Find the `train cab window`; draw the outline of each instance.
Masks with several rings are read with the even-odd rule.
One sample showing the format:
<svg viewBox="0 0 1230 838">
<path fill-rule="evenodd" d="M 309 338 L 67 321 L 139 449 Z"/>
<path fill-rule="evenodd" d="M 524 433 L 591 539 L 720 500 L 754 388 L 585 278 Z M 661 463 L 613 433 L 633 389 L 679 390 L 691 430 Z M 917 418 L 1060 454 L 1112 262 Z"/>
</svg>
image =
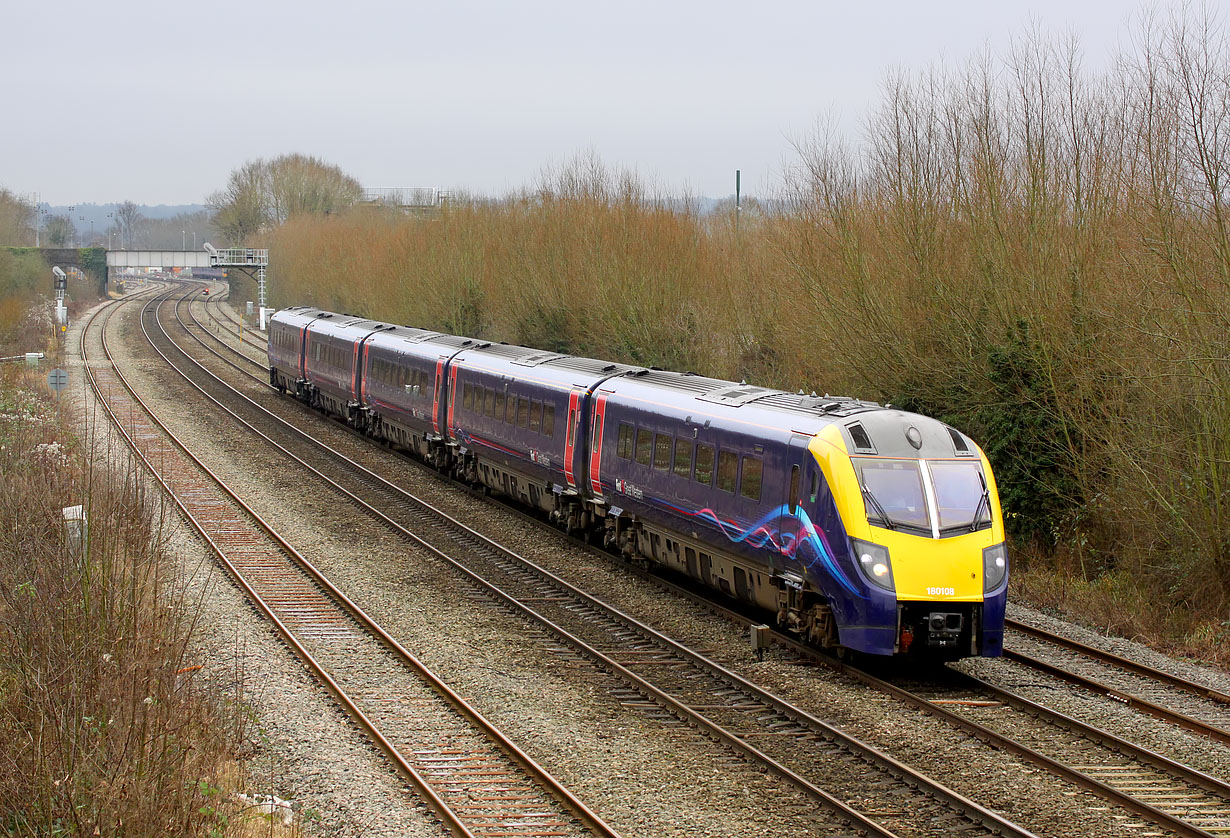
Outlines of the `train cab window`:
<svg viewBox="0 0 1230 838">
<path fill-rule="evenodd" d="M 499 421 L 503 422 L 505 419 L 505 393 L 501 390 L 496 390 L 494 398 L 494 417 Z"/>
<path fill-rule="evenodd" d="M 674 461 L 673 469 L 675 474 L 686 479 L 691 476 L 692 456 L 693 445 L 691 441 L 680 439 L 676 439 L 674 446 Z"/>
<path fill-rule="evenodd" d="M 742 461 L 739 488 L 740 496 L 753 501 L 760 501 L 763 481 L 763 463 L 761 459 L 756 457 L 743 457 Z"/>
<path fill-rule="evenodd" d="M 532 400 L 530 405 L 529 430 L 537 432 L 541 430 L 542 401 Z"/>
<path fill-rule="evenodd" d="M 650 465 L 652 454 L 652 441 L 653 435 L 651 431 L 644 429 L 637 429 L 635 450 L 636 456 L 636 462 L 642 465 Z"/>
<path fill-rule="evenodd" d="M 528 423 L 530 411 L 530 399 L 523 397 L 518 397 L 517 402 L 517 425 L 522 428 L 528 429 Z"/>
<path fill-rule="evenodd" d="M 553 438 L 554 434 L 555 414 L 555 410 L 554 405 L 544 403 L 543 411 L 542 432 L 545 436 Z"/>
<path fill-rule="evenodd" d="M 735 490 L 738 464 L 738 458 L 736 454 L 722 449 L 718 455 L 717 485 L 719 489 L 733 494 Z"/>
<path fill-rule="evenodd" d="M 620 423 L 619 427 L 618 436 L 617 448 L 616 452 L 618 457 L 627 460 L 632 459 L 633 449 L 633 438 L 634 434 L 632 425 L 625 423 Z"/>
<path fill-rule="evenodd" d="M 714 458 L 714 450 L 712 446 L 698 443 L 696 450 L 694 479 L 699 483 L 710 485 L 712 481 Z"/>
</svg>

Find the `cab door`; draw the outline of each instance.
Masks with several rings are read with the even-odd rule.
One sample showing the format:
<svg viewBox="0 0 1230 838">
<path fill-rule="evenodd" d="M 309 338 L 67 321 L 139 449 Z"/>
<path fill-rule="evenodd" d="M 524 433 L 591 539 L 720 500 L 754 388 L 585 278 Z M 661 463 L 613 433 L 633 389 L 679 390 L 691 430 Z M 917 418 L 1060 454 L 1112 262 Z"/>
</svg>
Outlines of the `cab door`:
<svg viewBox="0 0 1230 838">
<path fill-rule="evenodd" d="M 815 480 L 818 467 L 808 449 L 812 437 L 797 433 L 792 435 L 786 447 L 784 462 L 785 479 L 781 483 L 781 505 L 778 510 L 778 534 L 783 567 L 801 573 L 813 557 L 814 545 L 811 540 L 815 537 L 809 511 L 812 506 L 806 503 L 809 480 Z"/>
</svg>

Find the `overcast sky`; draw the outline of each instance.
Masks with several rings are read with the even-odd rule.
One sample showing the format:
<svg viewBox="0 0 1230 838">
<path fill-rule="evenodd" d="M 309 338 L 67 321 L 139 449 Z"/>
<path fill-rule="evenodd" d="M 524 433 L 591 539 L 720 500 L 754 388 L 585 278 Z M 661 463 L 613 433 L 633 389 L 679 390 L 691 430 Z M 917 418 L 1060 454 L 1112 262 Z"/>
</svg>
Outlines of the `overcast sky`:
<svg viewBox="0 0 1230 838">
<path fill-rule="evenodd" d="M 0 186 L 56 204 L 133 200 L 146 204 L 200 202 L 246 160 L 289 152 L 311 153 L 339 166 L 368 186 L 435 186 L 495 194 L 532 184 L 544 167 L 590 149 L 608 164 L 632 167 L 667 190 L 717 197 L 733 193 L 734 171 L 742 168 L 746 193 L 774 190 L 792 144 L 827 113 L 856 133 L 887 71 L 895 67 L 923 68 L 941 59 L 957 63 L 987 46 L 998 52 L 1034 23 L 1047 32 L 1079 34 L 1089 67 L 1101 67 L 1127 38 L 1136 4 L 1109 0 L 942 0 L 699 2 L 417 2 L 229 0 L 211 3 L 5 0 L 0 20 L 0 90 L 6 111 L 0 136 Z"/>
</svg>

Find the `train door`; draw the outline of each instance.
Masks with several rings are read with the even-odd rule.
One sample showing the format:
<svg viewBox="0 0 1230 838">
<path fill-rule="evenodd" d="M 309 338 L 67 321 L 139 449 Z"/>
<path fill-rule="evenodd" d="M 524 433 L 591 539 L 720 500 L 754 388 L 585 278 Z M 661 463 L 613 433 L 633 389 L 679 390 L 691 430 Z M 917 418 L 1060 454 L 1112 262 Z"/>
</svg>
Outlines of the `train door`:
<svg viewBox="0 0 1230 838">
<path fill-rule="evenodd" d="M 353 343 L 350 370 L 351 375 L 350 390 L 350 396 L 353 401 L 357 403 L 361 403 L 361 377 L 362 349 L 367 336 L 357 339 Z"/>
<path fill-rule="evenodd" d="M 448 384 L 448 388 L 446 396 L 447 408 L 446 438 L 450 439 L 455 439 L 454 426 L 454 412 L 456 397 L 458 368 L 456 363 L 449 363 Z"/>
<path fill-rule="evenodd" d="M 298 371 L 298 375 L 300 379 L 306 379 L 306 365 L 308 348 L 310 324 L 303 326 L 301 333 L 301 338 L 299 344 Z"/>
<path fill-rule="evenodd" d="M 780 549 L 785 567 L 794 567 L 797 571 L 800 563 L 805 564 L 808 559 L 802 542 L 814 536 L 810 532 L 811 523 L 807 508 L 803 502 L 807 479 L 815 479 L 816 464 L 808 449 L 811 437 L 801 434 L 793 434 L 788 444 L 784 465 L 786 470 L 786 480 L 782 481 L 783 493 L 779 509 L 778 524 Z"/>
<path fill-rule="evenodd" d="M 604 418 L 607 398 L 607 394 L 598 394 L 595 400 L 592 424 L 592 442 L 590 452 L 590 459 L 589 474 L 591 489 L 594 495 L 598 497 L 602 496 L 600 469 L 602 453 L 602 446 Z"/>
<path fill-rule="evenodd" d="M 441 405 L 444 388 L 445 357 L 440 357 L 437 362 L 434 379 L 432 410 L 432 420 L 434 433 L 438 435 L 441 429 Z"/>
<path fill-rule="evenodd" d="M 580 423 L 581 399 L 582 391 L 573 390 L 569 396 L 566 430 L 564 466 L 565 475 L 569 488 L 575 489 L 578 483 L 580 467 L 576 457 L 577 430 Z"/>
</svg>

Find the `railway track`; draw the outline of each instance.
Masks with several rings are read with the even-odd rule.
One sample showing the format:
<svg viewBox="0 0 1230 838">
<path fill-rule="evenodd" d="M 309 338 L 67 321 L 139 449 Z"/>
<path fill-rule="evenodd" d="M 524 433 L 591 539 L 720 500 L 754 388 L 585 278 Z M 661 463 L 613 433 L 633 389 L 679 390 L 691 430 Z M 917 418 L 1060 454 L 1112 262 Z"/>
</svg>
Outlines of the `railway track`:
<svg viewBox="0 0 1230 838">
<path fill-rule="evenodd" d="M 618 702 L 668 724 L 685 723 L 709 740 L 720 742 L 740 757 L 762 767 L 825 808 L 826 817 L 807 826 L 825 832 L 851 829 L 869 835 L 928 835 L 943 834 L 1024 836 L 1032 833 L 707 659 L 704 655 L 623 614 L 467 526 L 331 448 L 220 380 L 164 332 L 152 341 L 168 363 L 224 411 L 369 514 L 455 569 L 481 592 L 485 608 L 494 603 L 525 619 L 560 652 L 581 657 L 619 681 L 610 691 Z M 207 350 L 208 327 L 183 321 L 176 309 L 177 326 Z M 853 801 L 880 814 L 866 815 L 844 801 Z M 294 414 L 299 406 L 283 403 Z"/>
<path fill-rule="evenodd" d="M 107 341 L 106 326 L 119 304 L 111 304 L 98 311 L 82 329 L 80 349 L 93 392 L 118 430 L 214 552 L 256 609 L 272 622 L 286 644 L 418 793 L 450 834 L 458 836 L 618 836 L 606 824 L 439 679 L 350 600 L 184 446 L 138 396 L 116 364 Z M 141 318 L 166 298 L 160 293 L 145 303 Z"/>
<path fill-rule="evenodd" d="M 1006 649 L 1005 657 L 1108 697 L 1133 708 L 1224 744 L 1230 744 L 1230 695 L 1213 687 L 1171 674 L 1131 659 L 1073 640 L 1062 635 L 1009 619 L 1006 624 L 1006 640 L 1012 644 Z"/>
<path fill-rule="evenodd" d="M 1230 826 L 1230 788 L 1220 781 L 990 684 L 953 672 L 943 684 L 930 683 L 912 688 L 886 683 L 865 672 L 846 668 L 854 676 L 942 719 L 989 744 L 1007 749 L 1153 823 L 1183 835 L 1229 834 Z M 1147 709 L 1136 695 L 1124 698 L 1124 691 L 1030 657 L 1019 651 L 1010 657 L 1035 669 L 1061 677 L 1192 730 L 1205 732 L 1187 721 L 1189 717 L 1155 703 L 1156 710 Z M 1195 685 L 1175 685 L 1202 700 L 1218 703 L 1218 695 Z M 1135 674 L 1143 680 L 1157 674 L 1149 683 L 1164 683 L 1168 677 L 1135 663 Z M 999 717 L 995 726 L 1010 731 L 1012 738 L 977 720 L 979 716 Z M 1145 826 L 1141 822 L 1130 823 L 1136 830 Z"/>
<path fill-rule="evenodd" d="M 201 297 L 206 315 L 216 327 L 234 336 L 246 350 L 254 350 L 259 353 L 258 359 L 264 356 L 267 348 L 264 334 L 253 327 L 245 326 L 241 319 L 230 310 L 221 305 L 221 293 L 216 291 L 210 295 Z M 227 284 L 227 295 L 229 299 L 229 284 Z M 244 357 L 253 358 L 245 353 Z"/>
</svg>

